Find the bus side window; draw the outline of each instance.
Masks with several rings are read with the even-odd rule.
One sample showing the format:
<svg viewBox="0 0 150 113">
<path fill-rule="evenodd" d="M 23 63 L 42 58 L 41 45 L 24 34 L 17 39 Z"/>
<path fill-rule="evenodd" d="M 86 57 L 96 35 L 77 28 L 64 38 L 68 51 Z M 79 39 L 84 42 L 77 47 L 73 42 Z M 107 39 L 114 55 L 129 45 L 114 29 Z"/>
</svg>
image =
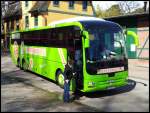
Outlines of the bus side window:
<svg viewBox="0 0 150 113">
<path fill-rule="evenodd" d="M 26 37 L 29 43 L 29 45 L 31 45 L 35 46 L 37 42 L 37 41 L 34 40 L 37 38 L 38 38 L 36 34 L 36 31 L 35 31 L 31 33 L 29 32 L 27 33 L 27 37 Z"/>
<path fill-rule="evenodd" d="M 40 33 L 39 36 L 40 41 L 39 44 L 41 41 L 42 46 L 46 46 L 48 43 L 48 35 L 47 30 L 43 30 L 38 33 Z"/>
<path fill-rule="evenodd" d="M 57 29 L 54 29 L 53 32 L 53 38 L 54 46 L 57 47 L 58 46 L 57 43 Z"/>
<path fill-rule="evenodd" d="M 37 43 L 35 42 L 36 36 L 36 32 L 34 31 L 35 32 L 30 32 L 24 33 L 23 37 L 24 35 L 24 39 L 27 45 L 35 45 Z"/>
<path fill-rule="evenodd" d="M 34 46 L 39 45 L 39 46 L 42 45 L 43 41 L 42 43 L 41 37 L 40 34 L 41 36 L 41 31 L 34 31 L 34 33 L 29 36 L 31 36 L 33 45 L 36 45 Z"/>
<path fill-rule="evenodd" d="M 50 34 L 49 36 L 49 40 L 48 43 L 49 41 L 48 45 L 50 46 L 52 42 L 53 36 L 52 38 L 53 34 L 52 29 L 49 30 Z"/>
<path fill-rule="evenodd" d="M 20 45 L 21 41 L 20 37 L 20 33 L 13 33 L 12 35 L 11 33 L 10 43 L 7 45 L 11 47 L 11 45 L 15 45 L 12 51 L 15 53 L 13 54 L 18 54 L 19 55 L 18 51 L 17 53 L 15 52 L 16 50 L 19 51 L 18 48 L 19 50 L 18 45 Z M 4 49 L 3 47 L 2 49 Z M 15 57 L 15 56 L 14 55 L 14 57 Z"/>
<path fill-rule="evenodd" d="M 67 30 L 69 29 L 65 28 L 64 29 L 63 31 L 64 35 L 63 40 L 65 48 L 67 48 L 68 38 L 68 34 Z"/>
<path fill-rule="evenodd" d="M 73 47 L 73 32 L 71 26 L 68 30 L 68 47 L 71 48 Z"/>
<path fill-rule="evenodd" d="M 27 40 L 29 40 L 27 36 L 27 33 L 22 33 L 22 38 L 23 36 L 24 43 L 28 45 L 29 41 Z"/>
<path fill-rule="evenodd" d="M 58 47 L 63 47 L 62 40 L 63 36 L 61 28 L 58 28 L 57 31 L 57 41 Z"/>
<path fill-rule="evenodd" d="M 55 33 L 54 29 L 52 29 L 50 30 L 51 34 L 49 38 L 49 46 L 54 46 L 55 44 L 54 43 L 54 38 L 55 40 L 54 36 L 55 37 L 54 31 Z"/>
</svg>

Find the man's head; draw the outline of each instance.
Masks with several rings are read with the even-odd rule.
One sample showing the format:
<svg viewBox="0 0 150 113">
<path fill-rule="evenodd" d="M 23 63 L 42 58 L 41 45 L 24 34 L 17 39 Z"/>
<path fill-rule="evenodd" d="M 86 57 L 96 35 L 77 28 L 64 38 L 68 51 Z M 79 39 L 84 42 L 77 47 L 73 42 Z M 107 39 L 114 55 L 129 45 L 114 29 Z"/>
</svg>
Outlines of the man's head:
<svg viewBox="0 0 150 113">
<path fill-rule="evenodd" d="M 69 59 L 68 61 L 69 65 L 73 65 L 74 64 L 74 60 L 73 59 Z"/>
</svg>

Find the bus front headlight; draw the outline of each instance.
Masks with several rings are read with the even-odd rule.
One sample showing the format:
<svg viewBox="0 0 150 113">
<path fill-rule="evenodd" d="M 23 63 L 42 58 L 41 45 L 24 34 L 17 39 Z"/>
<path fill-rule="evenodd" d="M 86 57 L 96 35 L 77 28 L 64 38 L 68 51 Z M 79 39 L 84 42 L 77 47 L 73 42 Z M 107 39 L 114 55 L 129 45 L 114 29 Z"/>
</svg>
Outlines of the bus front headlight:
<svg viewBox="0 0 150 113">
<path fill-rule="evenodd" d="M 93 82 L 88 82 L 88 87 L 94 87 L 95 85 L 95 83 Z"/>
</svg>

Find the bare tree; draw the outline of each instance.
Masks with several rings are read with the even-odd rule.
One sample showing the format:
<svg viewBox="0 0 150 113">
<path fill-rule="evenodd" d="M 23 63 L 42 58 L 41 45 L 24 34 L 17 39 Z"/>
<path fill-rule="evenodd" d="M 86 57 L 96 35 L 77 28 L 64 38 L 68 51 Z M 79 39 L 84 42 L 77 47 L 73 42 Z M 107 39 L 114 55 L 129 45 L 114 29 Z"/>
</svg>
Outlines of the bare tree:
<svg viewBox="0 0 150 113">
<path fill-rule="evenodd" d="M 20 2 L 16 1 L 1 1 L 1 10 L 2 8 L 1 15 L 1 33 L 3 31 L 4 27 L 4 18 L 7 14 L 7 13 L 10 9 L 9 8 L 13 6 L 14 7 L 18 6 L 20 4 L 15 4 Z"/>
<path fill-rule="evenodd" d="M 129 14 L 132 13 L 133 10 L 138 8 L 140 4 L 136 1 L 119 1 L 119 6 L 123 15 L 125 14 Z"/>
<path fill-rule="evenodd" d="M 2 8 L 1 17 L 1 33 L 5 32 L 3 31 L 4 29 L 4 22 L 3 18 L 7 10 L 7 6 L 8 2 L 4 1 L 1 1 L 1 10 Z"/>
<path fill-rule="evenodd" d="M 2 10 L 1 17 L 4 17 L 6 13 L 9 9 L 10 6 L 15 3 L 19 1 L 1 1 L 1 8 Z"/>
<path fill-rule="evenodd" d="M 1 1 L 2 15 L 1 13 L 2 17 L 3 17 L 7 11 L 8 9 L 9 1 Z"/>
</svg>

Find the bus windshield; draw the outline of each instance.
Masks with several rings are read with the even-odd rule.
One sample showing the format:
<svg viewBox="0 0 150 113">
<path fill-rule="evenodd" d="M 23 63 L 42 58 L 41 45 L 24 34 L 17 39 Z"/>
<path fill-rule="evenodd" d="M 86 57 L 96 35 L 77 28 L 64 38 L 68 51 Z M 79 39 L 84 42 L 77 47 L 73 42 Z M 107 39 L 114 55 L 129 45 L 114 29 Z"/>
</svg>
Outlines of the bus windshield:
<svg viewBox="0 0 150 113">
<path fill-rule="evenodd" d="M 102 22 L 96 21 L 98 22 L 94 21 L 95 22 L 89 21 L 91 22 L 82 22 L 83 25 L 85 29 L 86 30 L 88 31 L 90 40 L 90 46 L 86 51 L 87 62 L 96 61 L 102 61 L 100 60 L 119 58 L 123 56 L 124 56 L 124 38 L 122 30 L 117 24 L 110 22 L 106 21 Z"/>
</svg>

